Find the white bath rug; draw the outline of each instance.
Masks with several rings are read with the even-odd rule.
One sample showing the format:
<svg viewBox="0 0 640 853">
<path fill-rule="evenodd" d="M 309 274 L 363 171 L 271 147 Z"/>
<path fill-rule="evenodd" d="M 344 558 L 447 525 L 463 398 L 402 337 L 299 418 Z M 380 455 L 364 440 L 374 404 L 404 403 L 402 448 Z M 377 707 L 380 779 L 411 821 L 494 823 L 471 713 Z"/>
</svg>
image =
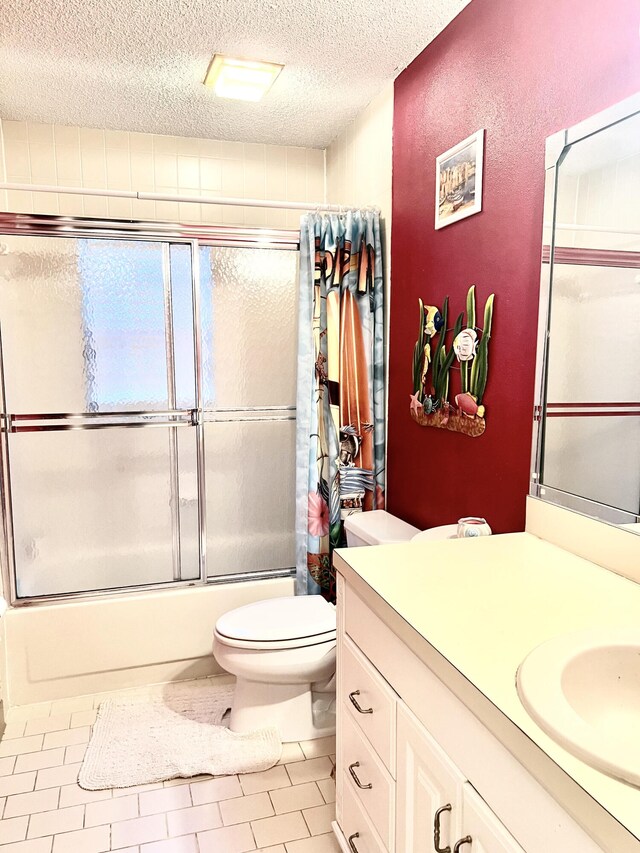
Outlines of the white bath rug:
<svg viewBox="0 0 640 853">
<path fill-rule="evenodd" d="M 161 694 L 149 697 L 107 699 L 100 705 L 97 718 L 79 775 L 79 785 L 86 790 L 121 788 L 202 774 L 221 775 L 262 771 L 275 765 L 281 756 L 282 746 L 277 728 L 267 728 L 243 734 L 233 733 L 221 723 L 232 702 L 233 685 L 214 685 L 205 681 L 187 686 L 168 686 Z"/>
</svg>

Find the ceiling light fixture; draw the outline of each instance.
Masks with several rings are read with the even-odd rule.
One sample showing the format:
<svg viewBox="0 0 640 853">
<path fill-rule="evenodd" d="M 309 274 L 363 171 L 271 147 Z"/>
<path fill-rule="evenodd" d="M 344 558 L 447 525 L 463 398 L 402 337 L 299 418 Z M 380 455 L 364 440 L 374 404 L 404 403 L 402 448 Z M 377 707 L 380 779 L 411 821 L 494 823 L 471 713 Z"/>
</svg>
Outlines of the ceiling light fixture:
<svg viewBox="0 0 640 853">
<path fill-rule="evenodd" d="M 216 95 L 225 98 L 253 101 L 259 101 L 272 85 L 282 69 L 283 65 L 267 62 L 243 60 L 216 54 L 211 61 L 204 80 L 204 84 L 213 88 Z"/>
</svg>

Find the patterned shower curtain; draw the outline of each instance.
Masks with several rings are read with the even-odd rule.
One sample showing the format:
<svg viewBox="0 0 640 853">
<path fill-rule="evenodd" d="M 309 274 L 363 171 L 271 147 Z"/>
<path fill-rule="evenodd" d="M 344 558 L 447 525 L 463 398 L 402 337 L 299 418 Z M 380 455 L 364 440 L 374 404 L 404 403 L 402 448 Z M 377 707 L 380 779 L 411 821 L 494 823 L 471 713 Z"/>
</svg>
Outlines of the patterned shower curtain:
<svg viewBox="0 0 640 853">
<path fill-rule="evenodd" d="M 343 520 L 351 513 L 384 508 L 385 410 L 384 292 L 379 214 L 369 210 L 352 210 L 338 215 L 314 214 L 303 217 L 301 225 L 296 471 L 296 530 L 297 594 L 318 593 L 335 602 L 335 577 L 332 565 L 332 550 L 344 544 Z"/>
</svg>

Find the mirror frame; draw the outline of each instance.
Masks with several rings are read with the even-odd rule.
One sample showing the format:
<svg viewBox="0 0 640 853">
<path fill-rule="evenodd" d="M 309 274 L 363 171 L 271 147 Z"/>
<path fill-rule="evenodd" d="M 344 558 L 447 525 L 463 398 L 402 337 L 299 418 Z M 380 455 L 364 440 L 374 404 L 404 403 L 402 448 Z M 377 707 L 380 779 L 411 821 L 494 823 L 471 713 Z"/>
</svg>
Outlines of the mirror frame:
<svg viewBox="0 0 640 853">
<path fill-rule="evenodd" d="M 546 228 L 551 227 L 548 263 L 544 259 L 544 248 L 541 263 L 540 296 L 539 305 L 532 445 L 529 495 L 550 503 L 614 525 L 639 523 L 640 516 L 576 495 L 547 486 L 539 481 L 543 460 L 544 414 L 546 407 L 547 367 L 550 313 L 555 249 L 555 225 L 557 201 L 558 169 L 572 145 L 640 112 L 640 92 L 573 126 L 547 137 L 545 151 L 545 192 L 543 222 L 543 247 Z"/>
</svg>

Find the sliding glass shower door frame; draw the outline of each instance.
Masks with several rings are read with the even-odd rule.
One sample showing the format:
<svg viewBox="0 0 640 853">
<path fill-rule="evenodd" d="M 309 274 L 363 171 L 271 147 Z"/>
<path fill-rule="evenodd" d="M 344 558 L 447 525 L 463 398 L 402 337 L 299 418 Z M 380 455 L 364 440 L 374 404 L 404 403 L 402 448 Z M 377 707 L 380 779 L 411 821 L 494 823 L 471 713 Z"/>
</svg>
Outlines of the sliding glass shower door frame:
<svg viewBox="0 0 640 853">
<path fill-rule="evenodd" d="M 1 327 L 0 332 L 0 439 L 1 449 L 0 498 L 2 509 L 2 540 L 0 554 L 5 595 L 13 606 L 32 606 L 163 589 L 171 589 L 290 576 L 295 569 L 270 569 L 213 577 L 207 576 L 205 441 L 205 423 L 217 419 L 215 414 L 204 406 L 199 248 L 203 246 L 299 250 L 298 233 L 293 231 L 148 222 L 129 222 L 43 215 L 0 213 L 0 244 L 3 235 L 56 237 L 159 242 L 163 244 L 164 301 L 168 391 L 168 411 L 152 411 L 61 413 L 11 415 L 7 412 Z M 174 579 L 170 581 L 28 597 L 18 597 L 14 540 L 9 438 L 10 433 L 56 430 L 84 430 L 118 428 L 147 428 L 156 426 L 170 427 L 170 474 L 172 487 L 177 486 L 177 427 L 195 428 L 198 514 L 198 553 L 199 575 L 196 579 L 182 580 L 180 574 L 180 527 L 177 500 L 172 501 L 172 520 Z M 190 246 L 195 388 L 195 406 L 191 409 L 177 409 L 176 404 L 170 252 L 172 244 Z M 261 409 L 257 419 L 281 419 L 283 415 Z M 295 418 L 295 409 L 283 417 Z M 177 497 L 178 491 L 172 488 L 172 495 Z M 246 418 L 254 418 L 248 410 Z"/>
</svg>

